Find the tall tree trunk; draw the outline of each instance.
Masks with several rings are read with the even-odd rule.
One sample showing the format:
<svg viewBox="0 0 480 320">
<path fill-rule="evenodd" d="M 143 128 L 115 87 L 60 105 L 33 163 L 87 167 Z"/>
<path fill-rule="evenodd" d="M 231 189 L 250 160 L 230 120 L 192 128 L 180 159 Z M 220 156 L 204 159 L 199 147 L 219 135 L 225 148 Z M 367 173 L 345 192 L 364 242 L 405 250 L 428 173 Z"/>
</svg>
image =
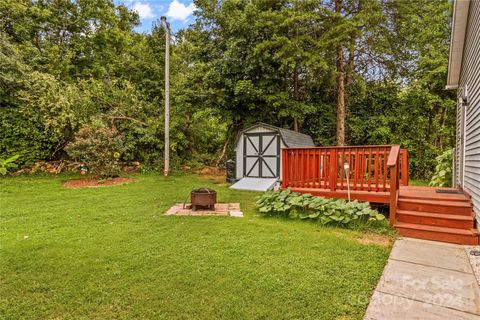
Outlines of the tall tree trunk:
<svg viewBox="0 0 480 320">
<path fill-rule="evenodd" d="M 298 78 L 298 71 L 296 67 L 295 66 L 293 78 L 294 77 L 293 81 L 294 85 L 294 93 L 293 93 L 295 101 L 297 102 L 299 101 L 299 97 Z M 293 129 L 295 132 L 299 132 L 299 121 L 297 117 L 294 117 L 293 125 Z"/>
<path fill-rule="evenodd" d="M 336 80 L 337 88 L 337 107 L 336 130 L 336 135 L 337 145 L 341 146 L 345 146 L 345 118 L 346 114 L 345 101 L 345 83 L 343 65 L 343 51 L 341 47 L 337 51 L 337 82 Z"/>
<path fill-rule="evenodd" d="M 351 46 L 349 49 L 349 55 L 347 64 L 346 77 L 346 86 L 350 85 L 353 81 L 354 57 L 355 59 L 355 39 L 353 39 L 352 42 Z"/>
<path fill-rule="evenodd" d="M 346 114 L 345 103 L 345 85 L 344 64 L 343 49 L 340 44 L 337 49 L 336 65 L 337 77 L 336 81 L 337 89 L 336 95 L 337 101 L 337 108 L 336 131 L 336 135 L 337 145 L 341 146 L 345 146 L 345 118 Z M 335 0 L 335 12 L 340 14 L 342 7 L 342 0 Z"/>
<path fill-rule="evenodd" d="M 299 122 L 297 118 L 294 118 L 293 125 L 293 129 L 295 132 L 299 132 Z"/>
</svg>

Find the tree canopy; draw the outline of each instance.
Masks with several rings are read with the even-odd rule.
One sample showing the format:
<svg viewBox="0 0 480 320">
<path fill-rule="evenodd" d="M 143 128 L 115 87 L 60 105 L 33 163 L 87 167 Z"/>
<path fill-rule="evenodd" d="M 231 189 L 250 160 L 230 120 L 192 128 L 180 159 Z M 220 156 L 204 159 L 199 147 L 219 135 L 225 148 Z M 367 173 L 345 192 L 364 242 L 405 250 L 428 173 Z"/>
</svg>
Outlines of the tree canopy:
<svg viewBox="0 0 480 320">
<path fill-rule="evenodd" d="M 445 90 L 450 29 L 451 3 L 447 0 L 384 1 L 380 0 L 228 0 L 218 1 L 196 0 L 195 20 L 189 27 L 174 34 L 171 53 L 171 144 L 174 167 L 182 165 L 219 164 L 232 154 L 232 143 L 237 132 L 247 126 L 260 121 L 310 134 L 318 145 L 400 144 L 411 152 L 411 176 L 427 179 L 432 173 L 436 155 L 453 146 L 455 139 L 455 93 Z M 124 140 L 123 160 L 138 160 L 147 167 L 161 169 L 163 153 L 163 106 L 165 30 L 157 22 L 148 34 L 135 33 L 134 28 L 140 21 L 137 13 L 110 0 L 2 0 L 0 6 L 0 155 L 6 157 L 18 154 L 22 164 L 28 165 L 39 159 L 66 158 L 65 147 L 74 140 L 80 129 L 99 121 L 121 133 Z"/>
</svg>

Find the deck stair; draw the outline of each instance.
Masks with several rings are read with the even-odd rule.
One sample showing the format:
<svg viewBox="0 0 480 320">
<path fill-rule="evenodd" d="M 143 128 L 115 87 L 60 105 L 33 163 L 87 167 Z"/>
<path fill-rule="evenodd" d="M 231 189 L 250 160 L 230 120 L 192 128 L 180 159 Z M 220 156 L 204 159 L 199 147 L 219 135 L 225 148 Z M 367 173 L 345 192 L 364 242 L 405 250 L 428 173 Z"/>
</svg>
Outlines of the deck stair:
<svg viewBox="0 0 480 320">
<path fill-rule="evenodd" d="M 462 244 L 475 245 L 479 244 L 479 233 L 476 227 L 472 203 L 470 197 L 460 189 L 409 186 L 408 163 L 408 151 L 403 149 L 398 145 L 383 145 L 379 146 L 351 146 L 282 148 L 282 189 L 288 188 L 295 192 L 304 193 L 331 198 L 340 198 L 388 204 L 389 208 L 389 224 L 405 236 L 416 238 Z"/>
<path fill-rule="evenodd" d="M 464 193 L 456 194 L 447 194 L 437 193 L 435 188 L 427 187 L 400 187 L 396 217 L 395 227 L 403 236 L 431 240 L 470 245 L 478 245 L 479 241 L 479 236 L 478 231 L 475 227 L 475 221 L 472 204 L 469 196 Z"/>
</svg>

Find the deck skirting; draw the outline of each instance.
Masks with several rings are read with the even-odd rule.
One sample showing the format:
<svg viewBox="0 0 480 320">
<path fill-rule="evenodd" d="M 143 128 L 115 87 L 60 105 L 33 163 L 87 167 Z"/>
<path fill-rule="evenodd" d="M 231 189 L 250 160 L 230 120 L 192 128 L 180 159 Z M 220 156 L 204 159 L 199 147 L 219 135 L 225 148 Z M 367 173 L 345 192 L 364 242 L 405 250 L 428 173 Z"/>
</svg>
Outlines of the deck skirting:
<svg viewBox="0 0 480 320">
<path fill-rule="evenodd" d="M 360 191 L 355 190 L 350 192 L 351 200 L 355 200 L 375 203 L 379 203 L 388 204 L 389 202 L 390 192 Z M 293 187 L 289 188 L 292 192 L 296 192 L 305 194 L 307 193 L 316 196 L 331 198 L 348 199 L 348 190 L 337 190 L 333 191 L 329 189 L 313 188 L 308 188 Z"/>
</svg>

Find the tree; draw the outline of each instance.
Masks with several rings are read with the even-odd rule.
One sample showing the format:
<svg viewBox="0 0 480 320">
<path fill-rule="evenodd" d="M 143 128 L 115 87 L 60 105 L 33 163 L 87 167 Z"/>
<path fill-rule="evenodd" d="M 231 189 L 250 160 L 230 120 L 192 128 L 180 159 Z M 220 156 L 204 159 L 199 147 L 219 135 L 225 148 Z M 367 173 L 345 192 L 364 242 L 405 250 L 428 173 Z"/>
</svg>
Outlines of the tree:
<svg viewBox="0 0 480 320">
<path fill-rule="evenodd" d="M 426 177 L 433 171 L 435 155 L 453 145 L 455 129 L 455 93 L 444 90 L 448 58 L 450 3 L 446 0 L 391 1 L 375 0 L 258 0 L 196 0 L 197 9 L 193 24 L 177 33 L 172 48 L 171 90 L 172 94 L 171 130 L 172 164 L 217 165 L 232 153 L 232 144 L 238 130 L 260 121 L 310 134 L 318 145 L 345 144 L 399 144 L 409 149 L 412 177 Z M 139 21 L 136 13 L 110 0 L 5 0 L 0 2 L 0 121 L 0 155 L 2 159 L 20 153 L 19 164 L 30 163 L 38 159 L 53 159 L 66 156 L 64 149 L 81 127 L 87 127 L 99 119 L 123 136 L 125 148 L 121 160 L 138 160 L 154 168 L 163 156 L 163 74 L 164 30 L 155 23 L 150 34 L 135 33 L 133 28 Z"/>
</svg>

